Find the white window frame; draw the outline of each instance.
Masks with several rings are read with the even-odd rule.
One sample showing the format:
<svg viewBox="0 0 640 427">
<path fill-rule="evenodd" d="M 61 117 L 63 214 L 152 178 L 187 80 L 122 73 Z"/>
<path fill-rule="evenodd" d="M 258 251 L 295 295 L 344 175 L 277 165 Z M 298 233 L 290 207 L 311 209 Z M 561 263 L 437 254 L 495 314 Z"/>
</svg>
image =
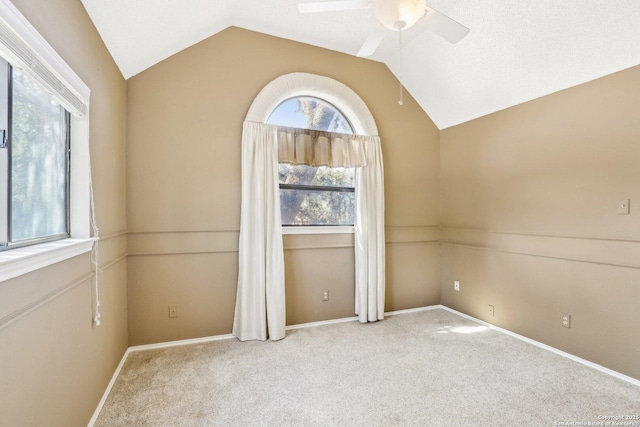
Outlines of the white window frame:
<svg viewBox="0 0 640 427">
<path fill-rule="evenodd" d="M 70 135 L 71 156 L 70 181 L 70 238 L 11 249 L 0 252 L 0 282 L 5 281 L 90 251 L 94 240 L 91 236 L 90 213 L 90 189 L 89 110 L 90 89 L 83 82 L 9 0 L 0 0 L 0 22 L 2 29 L 12 37 L 19 39 L 30 51 L 30 62 L 16 56 L 5 44 L 0 43 L 0 54 L 14 66 L 19 67 L 42 81 L 37 75 L 44 69 L 54 77 L 54 82 L 47 86 L 52 94 L 71 112 Z"/>
<path fill-rule="evenodd" d="M 372 114 L 362 99 L 349 87 L 331 78 L 308 73 L 290 73 L 277 78 L 265 86 L 253 101 L 245 119 L 247 121 L 266 123 L 270 115 L 277 106 L 288 99 L 303 96 L 315 97 L 325 101 L 337 108 L 349 121 L 355 134 L 368 135 L 378 135 L 377 127 Z M 331 234 L 354 233 L 354 226 L 298 226 L 294 227 L 282 227 L 282 234 Z"/>
</svg>

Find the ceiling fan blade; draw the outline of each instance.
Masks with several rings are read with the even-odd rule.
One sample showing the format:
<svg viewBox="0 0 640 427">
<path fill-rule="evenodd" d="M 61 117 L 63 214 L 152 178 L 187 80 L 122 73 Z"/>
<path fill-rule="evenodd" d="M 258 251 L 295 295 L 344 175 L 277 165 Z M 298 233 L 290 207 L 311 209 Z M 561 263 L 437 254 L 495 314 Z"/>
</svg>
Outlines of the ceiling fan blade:
<svg viewBox="0 0 640 427">
<path fill-rule="evenodd" d="M 298 4 L 298 10 L 302 13 L 310 13 L 323 12 L 338 11 L 360 9 L 364 9 L 369 7 L 370 0 L 343 0 L 341 1 L 325 1 L 301 3 Z"/>
<path fill-rule="evenodd" d="M 378 24 L 370 34 L 358 52 L 356 56 L 359 57 L 367 57 L 373 55 L 373 54 L 381 43 L 386 33 L 386 29 L 382 25 Z"/>
<path fill-rule="evenodd" d="M 470 31 L 467 27 L 450 18 L 430 7 L 427 7 L 427 14 L 423 19 L 427 27 L 433 32 L 453 44 L 455 44 L 462 40 Z"/>
</svg>

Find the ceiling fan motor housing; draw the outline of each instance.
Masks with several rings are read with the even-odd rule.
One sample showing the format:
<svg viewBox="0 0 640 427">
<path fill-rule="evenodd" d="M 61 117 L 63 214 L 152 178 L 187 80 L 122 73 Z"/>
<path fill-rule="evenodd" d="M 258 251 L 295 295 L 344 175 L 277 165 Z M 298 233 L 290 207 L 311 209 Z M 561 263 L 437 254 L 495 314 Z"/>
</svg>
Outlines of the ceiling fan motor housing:
<svg viewBox="0 0 640 427">
<path fill-rule="evenodd" d="M 397 31 L 407 29 L 414 25 L 426 12 L 426 0 L 377 0 L 374 9 L 376 17 L 383 25 L 389 29 Z"/>
</svg>

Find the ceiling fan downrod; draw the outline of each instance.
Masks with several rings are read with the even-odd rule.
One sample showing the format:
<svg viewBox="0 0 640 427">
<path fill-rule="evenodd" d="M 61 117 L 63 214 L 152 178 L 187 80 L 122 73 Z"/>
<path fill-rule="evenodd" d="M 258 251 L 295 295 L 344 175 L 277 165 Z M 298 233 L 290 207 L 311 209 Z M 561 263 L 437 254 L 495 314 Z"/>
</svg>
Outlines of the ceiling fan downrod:
<svg viewBox="0 0 640 427">
<path fill-rule="evenodd" d="M 400 62 L 399 83 L 399 99 L 398 104 L 403 107 L 403 86 L 402 81 L 404 69 L 403 53 L 402 34 L 402 28 L 398 28 L 399 40 L 399 48 Z"/>
</svg>

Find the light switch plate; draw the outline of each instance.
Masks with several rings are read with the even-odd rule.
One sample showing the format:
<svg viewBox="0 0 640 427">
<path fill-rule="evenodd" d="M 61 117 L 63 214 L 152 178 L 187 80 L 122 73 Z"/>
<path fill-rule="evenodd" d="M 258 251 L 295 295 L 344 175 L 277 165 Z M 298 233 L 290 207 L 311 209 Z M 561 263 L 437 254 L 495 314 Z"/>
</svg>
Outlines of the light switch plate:
<svg viewBox="0 0 640 427">
<path fill-rule="evenodd" d="M 177 306 L 175 305 L 169 305 L 169 318 L 177 318 Z"/>
<path fill-rule="evenodd" d="M 630 199 L 621 199 L 617 201 L 617 214 L 629 214 L 630 212 Z"/>
</svg>

